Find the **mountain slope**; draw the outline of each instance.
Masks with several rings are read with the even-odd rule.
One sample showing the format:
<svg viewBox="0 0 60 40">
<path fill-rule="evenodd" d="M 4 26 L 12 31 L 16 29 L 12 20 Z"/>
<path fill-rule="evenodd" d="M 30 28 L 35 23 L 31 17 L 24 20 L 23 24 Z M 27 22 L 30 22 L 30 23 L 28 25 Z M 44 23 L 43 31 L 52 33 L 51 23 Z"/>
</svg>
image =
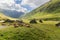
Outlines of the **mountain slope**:
<svg viewBox="0 0 60 40">
<path fill-rule="evenodd" d="M 3 14 L 4 13 L 0 13 L 0 20 L 4 20 L 8 19 L 13 20 L 17 20 L 14 18 L 12 18 Z"/>
<path fill-rule="evenodd" d="M 60 13 L 60 0 L 52 0 L 50 1 L 36 9 L 31 12 L 27 14 L 26 14 L 24 18 L 33 19 L 33 18 L 40 19 L 45 19 L 45 20 L 50 18 L 51 19 L 56 20 L 57 17 L 59 21 L 60 19 L 60 15 L 59 17 Z"/>
<path fill-rule="evenodd" d="M 24 12 L 20 12 L 13 10 L 8 10 L 0 9 L 0 13 L 1 12 L 7 16 L 13 17 L 14 18 L 18 18 L 22 16 L 23 14 L 24 16 Z"/>
<path fill-rule="evenodd" d="M 58 12 L 58 10 L 57 11 L 55 10 L 54 11 L 56 11 L 56 12 L 53 12 L 53 11 L 52 12 L 51 11 L 50 12 L 48 10 L 52 10 L 49 8 L 48 10 L 46 10 L 47 8 L 45 8 L 45 10 L 43 10 L 44 8 L 43 7 L 47 7 L 47 4 L 50 5 L 50 4 L 48 4 L 48 3 L 55 4 L 56 2 L 59 2 L 59 0 L 53 0 L 52 1 L 47 3 L 47 4 L 43 5 L 43 7 L 40 7 L 30 13 L 31 13 L 26 16 L 24 18 L 27 18 L 25 20 L 22 21 L 27 22 L 27 24 L 30 24 L 30 27 L 20 26 L 20 27 L 14 28 L 14 27 L 7 27 L 7 28 L 0 30 L 0 40 L 60 40 L 60 26 L 59 27 L 54 24 L 57 24 L 59 21 L 51 21 L 52 19 L 57 19 L 57 20 L 60 19 L 59 17 L 60 17 L 59 13 L 60 14 L 60 12 Z M 47 18 L 48 19 L 49 18 L 50 21 L 43 21 L 43 23 L 40 23 L 39 20 L 38 21 L 37 24 L 32 24 L 28 22 L 30 20 L 26 21 L 27 19 L 34 19 L 35 18 L 35 19 L 46 19 Z M 53 18 L 50 20 L 50 18 Z M 49 6 L 49 7 L 51 7 Z M 34 13 L 32 14 L 32 13 Z M 52 6 L 53 7 L 53 6 Z M 42 11 L 41 10 L 42 10 Z M 58 19 L 57 18 L 58 18 Z"/>
</svg>

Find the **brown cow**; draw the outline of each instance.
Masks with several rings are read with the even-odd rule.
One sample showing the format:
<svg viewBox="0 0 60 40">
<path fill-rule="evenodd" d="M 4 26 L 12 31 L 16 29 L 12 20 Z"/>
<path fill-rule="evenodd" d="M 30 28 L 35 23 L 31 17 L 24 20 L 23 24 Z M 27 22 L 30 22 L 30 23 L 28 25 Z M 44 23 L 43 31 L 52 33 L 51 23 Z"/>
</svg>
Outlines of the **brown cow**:
<svg viewBox="0 0 60 40">
<path fill-rule="evenodd" d="M 15 24 L 14 25 L 15 28 L 19 27 L 19 25 Z"/>
</svg>

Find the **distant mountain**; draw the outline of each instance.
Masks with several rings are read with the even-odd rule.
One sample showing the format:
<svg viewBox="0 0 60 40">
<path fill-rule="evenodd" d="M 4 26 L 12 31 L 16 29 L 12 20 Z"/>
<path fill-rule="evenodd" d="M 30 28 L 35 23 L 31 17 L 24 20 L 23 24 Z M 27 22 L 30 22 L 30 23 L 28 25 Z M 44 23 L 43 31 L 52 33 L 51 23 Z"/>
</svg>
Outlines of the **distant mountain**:
<svg viewBox="0 0 60 40">
<path fill-rule="evenodd" d="M 24 12 L 18 12 L 14 10 L 13 11 L 11 10 L 7 10 L 1 9 L 0 12 L 1 12 L 7 16 L 9 16 L 15 18 L 22 17 L 20 16 L 24 15 Z"/>
<path fill-rule="evenodd" d="M 9 19 L 12 20 L 18 20 L 16 18 L 12 18 L 7 16 L 2 13 L 0 13 L 0 21 L 3 20 Z"/>
</svg>

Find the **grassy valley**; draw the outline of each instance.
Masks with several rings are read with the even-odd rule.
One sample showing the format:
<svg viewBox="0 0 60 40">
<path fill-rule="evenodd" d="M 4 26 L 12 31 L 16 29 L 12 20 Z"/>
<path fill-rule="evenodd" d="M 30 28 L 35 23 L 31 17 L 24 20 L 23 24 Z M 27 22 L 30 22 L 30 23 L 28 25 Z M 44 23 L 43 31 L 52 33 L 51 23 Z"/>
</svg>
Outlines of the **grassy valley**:
<svg viewBox="0 0 60 40">
<path fill-rule="evenodd" d="M 60 40 L 60 23 L 59 22 L 60 22 L 60 12 L 59 11 L 60 11 L 60 1 L 59 0 L 51 0 L 51 1 L 49 1 L 49 2 L 39 7 L 38 8 L 32 11 L 33 11 L 25 15 L 25 16 L 20 19 L 21 19 L 16 21 L 16 19 L 15 20 L 13 20 L 13 18 L 9 18 L 10 22 L 8 21 L 8 23 L 6 22 L 5 23 L 7 23 L 6 25 L 8 26 L 5 28 L 0 29 L 0 40 Z M 30 23 L 32 19 L 33 20 L 34 19 L 37 23 Z M 1 17 L 0 19 L 5 19 L 8 17 L 5 18 L 5 16 Z M 11 20 L 15 21 L 12 24 L 10 22 L 11 22 Z M 10 27 L 7 24 L 10 24 Z M 58 27 L 57 24 L 59 24 Z M 41 22 L 41 21 L 43 21 Z M 21 21 L 22 20 L 22 21 Z"/>
</svg>

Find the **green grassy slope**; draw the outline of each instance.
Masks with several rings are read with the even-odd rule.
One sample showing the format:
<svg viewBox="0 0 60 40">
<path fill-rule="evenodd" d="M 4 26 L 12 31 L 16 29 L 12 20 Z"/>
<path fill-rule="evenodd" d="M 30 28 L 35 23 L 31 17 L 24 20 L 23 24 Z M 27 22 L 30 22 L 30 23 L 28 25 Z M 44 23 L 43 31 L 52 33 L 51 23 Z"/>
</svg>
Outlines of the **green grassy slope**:
<svg viewBox="0 0 60 40">
<path fill-rule="evenodd" d="M 60 1 L 59 0 L 52 0 L 51 2 L 49 2 L 44 5 L 32 11 L 32 12 L 30 12 L 30 14 L 27 14 L 25 17 L 22 18 L 24 22 L 29 23 L 30 20 L 29 19 L 33 19 L 34 17 L 35 19 L 44 19 L 44 20 L 50 20 L 50 21 L 43 21 L 43 23 L 39 23 L 39 22 L 37 24 L 30 24 L 31 25 L 31 27 L 25 27 L 25 26 L 21 26 L 17 28 L 14 28 L 14 27 L 7 27 L 8 28 L 0 29 L 0 40 L 60 40 L 60 28 L 55 26 L 56 23 L 60 22 L 58 20 L 60 20 L 60 12 L 59 12 L 60 10 L 59 9 L 60 7 L 58 6 L 55 7 L 55 5 L 60 5 L 56 3 L 59 3 Z M 54 19 L 55 21 L 53 21 Z M 47 8 L 47 7 L 49 7 Z M 52 5 L 52 6 L 51 5 Z M 50 7 L 51 6 L 51 7 Z M 55 8 L 54 8 L 55 7 Z M 24 18 L 24 19 L 23 18 Z M 38 21 L 38 20 L 37 20 Z M 57 21 L 56 20 L 57 20 Z"/>
<path fill-rule="evenodd" d="M 16 29 L 15 28 L 11 28 L 11 29 L 9 28 L 9 29 L 5 29 L 6 31 L 3 30 L 0 32 L 0 40 L 40 40 L 40 39 L 42 40 L 45 39 L 45 40 L 50 40 L 48 39 L 49 36 L 46 35 L 46 33 L 43 31 L 39 29 L 36 29 L 36 28 L 26 28 L 26 27 L 20 27 L 20 28 L 16 28 Z M 3 33 L 3 34 L 2 33 Z M 3 35 L 3 36 L 2 36 Z"/>
<path fill-rule="evenodd" d="M 3 13 L 0 13 L 0 30 L 1 28 L 6 28 L 6 26 L 8 26 L 10 23 L 5 22 L 7 20 L 9 19 L 11 21 L 13 20 L 15 21 L 15 20 L 19 20 L 15 18 L 12 18 L 5 15 Z M 10 26 L 12 26 L 11 24 Z M 6 25 L 4 26 L 4 25 Z M 5 22 L 5 23 L 4 22 Z M 12 24 L 13 24 L 13 23 Z"/>
<path fill-rule="evenodd" d="M 50 19 L 54 20 L 58 20 L 56 19 L 60 20 L 60 0 L 52 0 L 50 1 L 45 4 L 34 10 L 28 14 L 26 14 L 24 18 L 33 19 L 34 18 L 39 19 L 50 20 L 48 19 L 52 20 Z"/>
<path fill-rule="evenodd" d="M 12 20 L 16 20 L 17 19 L 6 16 L 2 13 L 0 13 L 0 20 L 8 19 Z"/>
<path fill-rule="evenodd" d="M 52 21 L 50 22 L 45 21 L 45 22 L 41 24 L 42 23 L 34 24 L 30 24 L 32 25 L 31 28 L 25 27 L 20 27 L 16 28 L 12 27 L 8 27 L 4 29 L 0 30 L 0 40 L 60 40 L 60 30 L 59 32 L 60 28 L 56 27 L 54 24 L 58 22 L 53 22 L 52 24 Z M 38 26 L 37 27 L 37 25 L 38 25 Z"/>
</svg>

